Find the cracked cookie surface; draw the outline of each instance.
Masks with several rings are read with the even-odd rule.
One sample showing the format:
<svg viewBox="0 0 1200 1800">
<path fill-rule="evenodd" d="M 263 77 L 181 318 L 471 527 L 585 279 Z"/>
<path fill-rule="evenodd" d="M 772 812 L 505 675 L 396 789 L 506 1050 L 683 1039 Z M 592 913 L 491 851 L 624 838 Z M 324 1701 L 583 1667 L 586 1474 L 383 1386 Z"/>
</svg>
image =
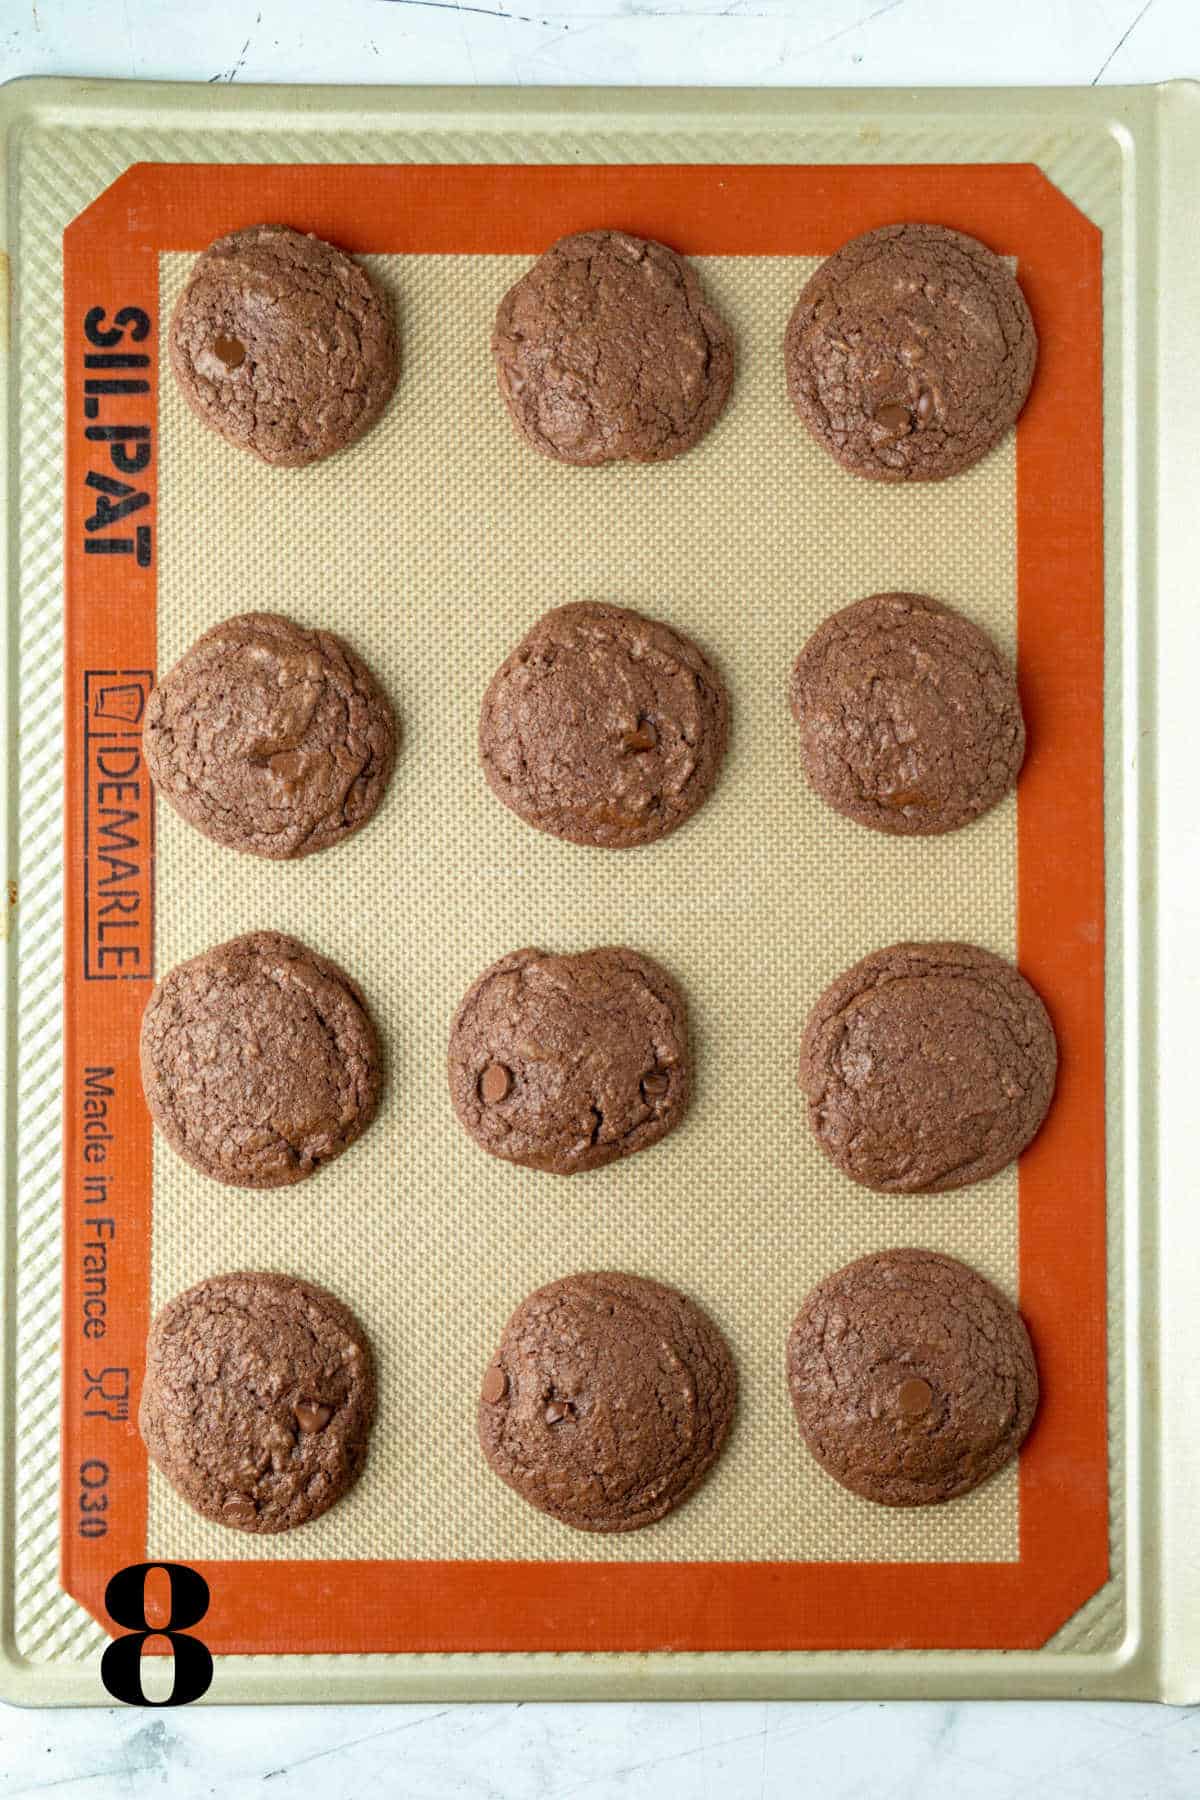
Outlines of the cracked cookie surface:
<svg viewBox="0 0 1200 1800">
<path fill-rule="evenodd" d="M 478 750 L 487 781 L 499 799 L 529 824 L 571 842 L 607 848 L 626 848 L 657 841 L 684 823 L 703 804 L 717 779 L 728 736 L 728 698 L 721 676 L 695 643 L 661 622 L 620 607 L 588 602 L 564 605 L 546 614 L 514 649 L 491 680 L 481 706 Z"/>
<path fill-rule="evenodd" d="M 843 467 L 856 474 L 890 481 L 942 479 L 965 470 L 989 452 L 1014 424 L 1028 396 L 1037 359 L 1037 334 L 1021 288 L 1003 261 L 978 240 L 939 225 L 909 223 L 882 227 L 850 241 L 819 267 L 802 290 L 787 327 L 784 350 L 787 384 L 794 407 L 817 439 Z"/>
<path fill-rule="evenodd" d="M 462 1125 L 485 1150 L 500 1158 L 563 1176 L 595 1168 L 654 1145 L 682 1120 L 689 1100 L 690 1074 L 686 1001 L 676 983 L 655 961 L 623 947 L 606 947 L 571 955 L 555 955 L 533 948 L 511 952 L 482 973 L 469 989 L 451 1025 L 448 1065 L 451 1098 Z"/>
<path fill-rule="evenodd" d="M 1015 783 L 1025 753 L 1025 727 L 1015 679 L 989 637 L 961 614 L 928 596 L 890 593 L 870 596 L 832 614 L 816 630 L 796 660 L 790 682 L 790 705 L 800 729 L 803 763 L 811 785 L 833 808 L 862 824 L 892 835 L 940 834 L 964 826 L 996 804 Z"/>
<path fill-rule="evenodd" d="M 694 1493 L 722 1452 L 736 1409 L 737 1375 L 728 1347 L 713 1321 L 685 1295 L 665 1285 L 626 1273 L 580 1273 L 551 1283 L 527 1297 L 511 1317 L 484 1377 L 477 1415 L 480 1444 L 492 1469 L 526 1501 L 576 1529 L 603 1532 L 635 1530 L 659 1520 Z"/>
<path fill-rule="evenodd" d="M 227 1185 L 270 1189 L 303 1180 L 345 1150 L 375 1117 L 382 1084 L 380 1045 L 360 990 L 337 965 L 285 934 L 257 931 L 234 939 L 173 968 L 157 985 L 146 1008 L 141 1027 L 141 1074 L 146 1099 L 154 1120 L 173 1149 L 195 1167 Z"/>
<path fill-rule="evenodd" d="M 231 443 L 278 467 L 301 467 L 341 450 L 363 435 L 385 410 L 399 376 L 397 339 L 391 304 L 356 261 L 325 241 L 281 225 L 263 224 L 218 238 L 198 259 L 171 315 L 169 358 L 185 400 L 202 421 Z"/>
<path fill-rule="evenodd" d="M 392 705 L 363 661 L 333 632 L 305 629 L 281 614 L 249 613 L 225 621 L 206 632 L 159 682 L 147 700 L 142 742 L 155 788 L 191 825 L 224 846 L 274 859 L 293 859 L 341 843 L 369 820 L 383 798 L 393 766 L 396 732 Z"/>
<path fill-rule="evenodd" d="M 501 300 L 491 342 L 501 393 L 520 434 L 542 454 L 568 464 L 594 466 L 615 461 L 653 462 L 671 458 L 693 447 L 715 423 L 726 402 L 734 374 L 733 341 L 728 327 L 707 300 L 696 272 L 686 260 L 662 244 L 617 231 L 597 230 L 566 236 L 551 246 Z"/>
<path fill-rule="evenodd" d="M 968 1266 L 948 1256 L 917 1249 L 896 1249 L 861 1258 L 826 1278 L 808 1295 L 792 1328 L 786 1349 L 789 1391 L 805 1444 L 822 1467 L 843 1486 L 879 1505 L 914 1506 L 948 1501 L 979 1486 L 1015 1455 L 1030 1428 L 1038 1405 L 1038 1375 L 1028 1332 L 1018 1312 L 994 1285 Z"/>
<path fill-rule="evenodd" d="M 365 1463 L 377 1396 L 371 1347 L 357 1319 L 343 1303 L 315 1284 L 269 1272 L 239 1272 L 208 1278 L 167 1303 L 155 1317 L 148 1338 L 138 1425 L 150 1456 L 173 1486 L 203 1516 L 244 1532 L 271 1533 L 293 1529 L 324 1513 L 356 1482 Z"/>
<path fill-rule="evenodd" d="M 944 1192 L 984 1180 L 1016 1158 L 1038 1132 L 1053 1098 L 1058 1048 L 1050 1018 L 1037 992 L 1009 961 L 968 943 L 899 943 L 872 953 L 837 978 L 815 1003 L 803 1034 L 799 1080 L 816 1140 L 834 1163 L 859 1184 L 885 1192 Z"/>
</svg>

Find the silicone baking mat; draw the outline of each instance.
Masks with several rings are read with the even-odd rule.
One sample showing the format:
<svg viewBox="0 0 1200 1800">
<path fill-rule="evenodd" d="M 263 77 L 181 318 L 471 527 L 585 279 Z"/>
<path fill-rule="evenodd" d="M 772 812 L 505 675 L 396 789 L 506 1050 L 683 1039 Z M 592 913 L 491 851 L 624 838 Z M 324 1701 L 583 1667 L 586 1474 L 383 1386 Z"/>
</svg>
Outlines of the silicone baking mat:
<svg viewBox="0 0 1200 1800">
<path fill-rule="evenodd" d="M 66 231 L 68 822 L 63 1557 L 65 1586 L 98 1616 L 112 1570 L 149 1557 L 199 1566 L 213 1592 L 204 1641 L 218 1651 L 1014 1648 L 1043 1644 L 1107 1579 L 1105 1379 L 1103 657 L 1100 233 L 1032 166 L 716 166 L 136 166 Z M 743 1402 L 728 1453 L 694 1502 L 636 1538 L 585 1539 L 525 1508 L 484 1469 L 472 1437 L 476 1384 L 504 1317 L 529 1287 L 570 1269 L 608 1264 L 678 1282 L 715 1314 L 739 1359 Z M 805 1010 L 830 975 L 865 951 L 903 936 L 963 936 L 1016 956 L 1051 1006 L 1063 1059 L 1050 1122 L 1019 1169 L 956 1195 L 900 1200 L 869 1195 L 838 1176 L 810 1142 L 794 1080 Z M 870 226 L 910 216 L 967 229 L 1015 260 L 1042 338 L 1038 380 L 1015 437 L 967 476 L 938 486 L 899 489 L 856 481 L 826 461 L 789 414 L 778 348 L 792 299 L 814 260 Z M 1020 1464 L 961 1504 L 917 1513 L 885 1513 L 842 1493 L 804 1455 L 789 1414 L 781 1360 L 788 1322 L 812 1281 L 853 1256 L 894 1242 L 950 1249 L 1018 1295 L 1038 1347 L 1044 1403 Z M 235 1266 L 281 1267 L 325 1281 L 358 1310 L 380 1352 L 382 1405 L 366 1476 L 348 1500 L 296 1537 L 251 1541 L 198 1521 L 147 1468 L 132 1422 L 150 1309 L 200 1275 Z M 153 1143 L 136 1073 L 137 1028 L 152 973 L 240 930 L 289 929 L 345 964 L 363 984 L 387 1040 L 390 1086 L 382 1116 L 357 1147 L 313 1181 L 281 1194 L 242 1194 L 205 1180 Z M 137 726 L 147 685 L 201 630 L 232 612 L 265 605 L 345 632 L 394 694 L 405 737 L 382 816 L 341 852 L 275 867 L 218 850 L 154 805 L 141 769 Z M 732 754 L 712 801 L 666 844 L 619 856 L 538 836 L 493 801 L 474 763 L 474 725 L 482 686 L 513 641 L 549 605 L 589 596 L 637 606 L 694 634 L 723 667 L 733 698 Z M 699 1091 L 686 1127 L 650 1153 L 566 1184 L 489 1160 L 458 1132 L 444 1089 L 445 1033 L 455 1002 L 480 967 L 522 942 L 569 950 L 611 940 L 648 950 L 675 971 L 692 1001 Z M 889 841 L 833 817 L 803 786 L 784 694 L 790 659 L 826 611 L 888 586 L 929 591 L 959 605 L 1017 655 L 1031 747 L 1017 798 L 968 831 L 925 843 Z M 694 257 L 738 337 L 739 373 L 729 411 L 698 451 L 664 468 L 570 471 L 545 463 L 516 440 L 495 393 L 486 340 L 496 300 L 519 269 L 560 232 L 602 223 L 659 237 Z M 221 232 L 268 217 L 316 231 L 366 258 L 396 300 L 405 352 L 401 385 L 382 426 L 345 456 L 301 473 L 265 470 L 203 431 L 160 371 L 163 322 L 191 256 Z M 81 1470 L 103 1471 L 104 1534 L 81 1533 Z"/>
</svg>

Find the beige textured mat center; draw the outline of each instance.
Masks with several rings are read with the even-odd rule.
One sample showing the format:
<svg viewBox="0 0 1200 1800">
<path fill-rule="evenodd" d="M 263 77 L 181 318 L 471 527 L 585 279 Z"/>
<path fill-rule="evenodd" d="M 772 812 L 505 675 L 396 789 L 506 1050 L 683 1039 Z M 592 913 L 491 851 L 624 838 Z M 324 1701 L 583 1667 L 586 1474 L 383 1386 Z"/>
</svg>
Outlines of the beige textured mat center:
<svg viewBox="0 0 1200 1800">
<path fill-rule="evenodd" d="M 821 806 L 804 785 L 785 690 L 791 659 L 824 613 L 872 590 L 912 587 L 954 602 L 1014 653 L 1016 612 L 1015 437 L 963 478 L 899 490 L 842 474 L 793 418 L 784 387 L 780 342 L 792 301 L 812 262 L 791 259 L 701 258 L 704 280 L 736 332 L 739 370 L 728 412 L 698 450 L 665 467 L 570 470 L 550 464 L 519 443 L 497 394 L 487 345 L 494 306 L 524 258 L 367 258 L 397 298 L 405 366 L 385 421 L 351 452 L 303 472 L 272 471 L 203 430 L 164 373 L 161 405 L 159 667 L 164 671 L 201 631 L 234 611 L 271 607 L 345 633 L 392 692 L 403 726 L 398 768 L 381 816 L 345 848 L 275 866 L 218 848 L 158 807 L 158 971 L 242 930 L 279 927 L 339 960 L 362 984 L 387 1042 L 390 1086 L 380 1120 L 346 1156 L 308 1183 L 272 1194 L 222 1188 L 154 1145 L 153 1305 L 205 1275 L 233 1268 L 277 1267 L 326 1283 L 359 1313 L 380 1354 L 381 1408 L 366 1475 L 348 1500 L 299 1534 L 250 1537 L 199 1520 L 152 1470 L 147 1555 L 153 1558 L 534 1558 L 584 1560 L 1015 1560 L 1018 1550 L 1016 1466 L 961 1502 L 911 1513 L 877 1509 L 834 1486 L 802 1449 L 785 1392 L 783 1343 L 799 1302 L 816 1279 L 857 1254 L 892 1244 L 918 1244 L 960 1255 L 1016 1295 L 1016 1171 L 956 1194 L 907 1199 L 870 1195 L 837 1173 L 810 1140 L 795 1079 L 800 1029 L 815 994 L 850 960 L 898 937 L 964 937 L 1011 956 L 1015 948 L 1015 800 L 947 839 L 904 841 L 865 831 Z M 653 1529 L 614 1538 L 578 1534 L 526 1507 L 486 1469 L 473 1436 L 477 1385 L 505 1318 L 529 1288 L 578 1268 L 621 1267 L 683 1286 L 717 1318 L 739 1362 L 743 1399 L 729 1450 L 699 1497 Z M 574 598 L 605 598 L 658 615 L 697 638 L 722 667 L 732 695 L 731 754 L 714 796 L 689 825 L 660 845 L 619 853 L 583 849 L 537 834 L 494 800 L 475 761 L 478 702 L 495 666 L 542 610 Z M 476 1149 L 453 1119 L 443 1066 L 450 1015 L 473 976 L 504 951 L 529 943 L 563 951 L 623 941 L 662 960 L 691 1000 L 698 1082 L 684 1128 L 648 1153 L 568 1182 L 499 1163 Z M 163 320 L 192 258 L 161 259 Z"/>
</svg>

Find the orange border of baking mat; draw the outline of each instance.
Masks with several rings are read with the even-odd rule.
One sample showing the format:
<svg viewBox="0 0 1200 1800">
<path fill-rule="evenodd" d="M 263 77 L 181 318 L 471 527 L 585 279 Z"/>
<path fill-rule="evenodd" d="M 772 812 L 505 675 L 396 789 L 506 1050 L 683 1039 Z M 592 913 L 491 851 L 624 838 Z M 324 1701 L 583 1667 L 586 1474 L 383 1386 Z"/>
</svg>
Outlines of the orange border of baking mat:
<svg viewBox="0 0 1200 1800">
<path fill-rule="evenodd" d="M 865 229 L 904 218 L 942 221 L 1014 256 L 1041 335 L 1041 367 L 1018 430 L 1019 658 L 1031 748 L 1018 793 L 1019 962 L 1047 999 L 1063 1046 L 1057 1101 L 1020 1170 L 1020 1301 L 1034 1336 L 1044 1385 L 1041 1413 L 1020 1458 L 1020 1561 L 1002 1564 L 359 1562 L 221 1562 L 201 1565 L 213 1598 L 199 1634 L 219 1652 L 595 1651 L 1038 1647 L 1107 1579 L 1104 999 L 1101 237 L 1034 166 L 137 166 L 118 179 L 64 234 L 67 644 L 63 1583 L 101 1622 L 106 1578 L 145 1557 L 147 1474 L 132 1400 L 149 1318 L 151 1131 L 138 1079 L 137 1034 L 152 967 L 153 805 L 138 753 L 137 715 L 155 655 L 154 494 L 159 252 L 200 250 L 221 233 L 267 219 L 314 231 L 356 252 L 536 254 L 562 232 L 615 225 L 697 255 L 823 255 Z"/>
</svg>

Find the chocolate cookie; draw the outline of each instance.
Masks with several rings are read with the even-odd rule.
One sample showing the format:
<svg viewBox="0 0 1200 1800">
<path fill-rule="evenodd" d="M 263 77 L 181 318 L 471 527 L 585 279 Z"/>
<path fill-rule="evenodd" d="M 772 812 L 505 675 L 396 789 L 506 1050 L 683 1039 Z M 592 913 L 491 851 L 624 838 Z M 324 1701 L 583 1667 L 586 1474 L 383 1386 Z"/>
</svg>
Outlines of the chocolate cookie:
<svg viewBox="0 0 1200 1800">
<path fill-rule="evenodd" d="M 204 422 L 232 443 L 277 466 L 299 467 L 321 459 L 356 441 L 378 419 L 394 391 L 398 373 L 397 339 L 390 303 L 353 259 L 326 242 L 280 225 L 266 224 L 234 232 L 214 242 L 198 259 L 172 314 L 169 336 L 170 362 L 186 401 Z"/>
<path fill-rule="evenodd" d="M 371 1348 L 359 1322 L 345 1305 L 319 1286 L 276 1273 L 242 1272 L 208 1278 L 172 1300 L 155 1316 L 148 1340 L 138 1425 L 151 1458 L 188 1503 L 205 1517 L 246 1532 L 271 1533 L 294 1529 L 327 1511 L 357 1481 L 365 1463 L 377 1396 Z"/>
<path fill-rule="evenodd" d="M 621 607 L 577 602 L 548 612 L 515 648 L 492 678 L 482 702 L 478 748 L 487 780 L 502 802 L 535 827 L 574 843 L 618 849 L 654 842 L 682 825 L 704 802 L 716 781 L 728 737 L 728 700 L 722 679 L 698 646 L 666 625 Z"/>
<path fill-rule="evenodd" d="M 380 1046 L 360 990 L 340 968 L 293 938 L 274 932 L 254 932 L 234 939 L 175 967 L 158 983 L 147 1005 L 141 1028 L 141 1072 L 146 1099 L 154 1120 L 173 1149 L 196 1168 L 229 1186 L 269 1188 L 292 1184 L 312 1174 L 347 1148 L 374 1118 L 382 1083 Z"/>
<path fill-rule="evenodd" d="M 297 858 L 342 842 L 367 822 L 382 801 L 394 761 L 395 725 L 391 705 L 363 661 L 334 633 L 306 629 L 279 614 L 249 613 L 228 620 L 206 632 L 159 682 L 146 703 L 142 743 L 155 788 L 181 816 L 219 844 L 273 859 Z"/>
<path fill-rule="evenodd" d="M 492 965 L 471 986 L 451 1024 L 448 1079 L 454 1108 L 467 1131 L 489 1154 L 562 1176 L 597 1167 L 654 1145 L 681 1121 L 689 1100 L 690 1076 L 686 1003 L 675 982 L 657 963 L 626 948 L 602 948 L 572 955 L 553 955 L 535 948 L 513 952 Z"/>
<path fill-rule="evenodd" d="M 800 727 L 804 768 L 814 789 L 838 811 L 864 825 L 892 834 L 937 834 L 960 828 L 990 808 L 1014 785 L 1024 757 L 1025 727 L 1015 680 L 990 638 L 961 614 L 926 596 L 888 593 L 865 598 L 831 615 L 820 625 L 795 661 L 790 684 L 791 709 Z"/>
<path fill-rule="evenodd" d="M 730 330 L 707 301 L 696 273 L 684 259 L 664 245 L 617 231 L 601 230 L 566 236 L 551 246 L 501 300 L 491 341 L 502 394 L 520 434 L 542 454 L 568 464 L 591 466 L 617 461 L 653 462 L 671 458 L 693 447 L 713 425 L 725 405 L 734 372 Z"/>
<path fill-rule="evenodd" d="M 526 1501 L 576 1529 L 601 1532 L 629 1531 L 654 1523 L 693 1494 L 721 1453 L 736 1407 L 737 1375 L 728 1347 L 714 1323 L 686 1296 L 664 1285 L 624 1273 L 583 1273 L 553 1282 L 530 1295 L 510 1318 L 483 1382 L 477 1417 L 480 1443 L 491 1468 Z"/>
<path fill-rule="evenodd" d="M 939 225 L 903 224 L 882 227 L 850 241 L 819 267 L 802 290 L 786 331 L 784 364 L 794 406 L 819 442 L 850 472 L 886 480 L 938 480 L 961 472 L 989 452 L 1013 425 L 1028 396 L 1037 357 L 1037 335 L 1022 291 L 1003 261 L 977 240 Z"/>
<path fill-rule="evenodd" d="M 818 1462 L 839 1484 L 880 1505 L 915 1506 L 947 1501 L 975 1489 L 1015 1455 L 1031 1426 L 1038 1403 L 1038 1376 L 1028 1333 L 1018 1312 L 998 1289 L 966 1265 L 950 1257 L 918 1249 L 898 1249 L 863 1257 L 829 1276 L 809 1294 L 791 1330 L 787 1348 L 788 1386 L 804 1440 Z"/>
<path fill-rule="evenodd" d="M 987 1178 L 1016 1158 L 1035 1136 L 1048 1110 L 1055 1084 L 1058 1051 L 1053 1028 L 1039 995 L 1010 962 L 982 949 L 963 943 L 901 943 L 872 953 L 838 977 L 818 1000 L 808 1020 L 801 1049 L 800 1085 L 807 1097 L 810 1122 L 821 1148 L 853 1180 L 882 1192 L 920 1192 L 956 1189 Z"/>
</svg>

